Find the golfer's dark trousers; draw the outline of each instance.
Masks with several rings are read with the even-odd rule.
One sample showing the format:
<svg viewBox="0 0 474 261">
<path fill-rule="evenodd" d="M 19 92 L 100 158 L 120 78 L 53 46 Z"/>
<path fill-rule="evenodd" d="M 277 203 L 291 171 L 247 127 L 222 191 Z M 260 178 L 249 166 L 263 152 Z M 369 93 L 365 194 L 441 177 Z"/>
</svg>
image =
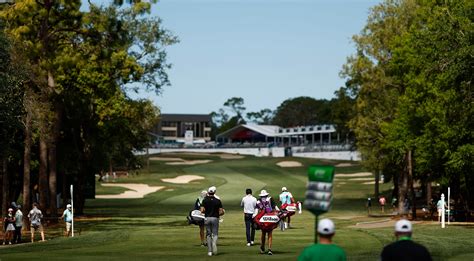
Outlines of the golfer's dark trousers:
<svg viewBox="0 0 474 261">
<path fill-rule="evenodd" d="M 251 243 L 251 241 L 254 241 L 255 235 L 255 230 L 252 224 L 253 224 L 253 221 L 252 214 L 246 214 L 245 212 L 244 217 L 246 229 L 246 233 L 247 243 Z"/>
<path fill-rule="evenodd" d="M 15 230 L 13 238 L 13 243 L 21 243 L 21 233 L 22 227 L 20 226 L 15 226 Z"/>
</svg>

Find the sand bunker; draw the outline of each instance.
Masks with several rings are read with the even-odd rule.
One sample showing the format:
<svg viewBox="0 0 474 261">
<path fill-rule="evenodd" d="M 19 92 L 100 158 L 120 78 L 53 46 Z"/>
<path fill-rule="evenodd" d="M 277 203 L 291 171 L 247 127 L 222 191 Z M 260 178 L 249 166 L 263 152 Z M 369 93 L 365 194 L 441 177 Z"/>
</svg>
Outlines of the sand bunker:
<svg viewBox="0 0 474 261">
<path fill-rule="evenodd" d="M 349 163 L 340 163 L 334 166 L 337 167 L 350 167 L 355 166 L 355 164 Z"/>
<path fill-rule="evenodd" d="M 375 184 L 375 181 L 368 181 L 370 182 L 365 182 L 362 184 L 369 185 Z"/>
<path fill-rule="evenodd" d="M 351 178 L 347 180 L 354 181 L 370 181 L 375 179 L 373 178 Z"/>
<path fill-rule="evenodd" d="M 186 161 L 182 160 L 184 161 L 180 161 L 168 162 L 165 164 L 170 165 L 190 165 L 203 164 L 208 163 L 213 161 L 211 160 L 190 160 Z"/>
<path fill-rule="evenodd" d="M 163 157 L 150 157 L 150 160 L 155 161 L 183 161 L 183 159 L 179 158 Z"/>
<path fill-rule="evenodd" d="M 300 167 L 303 165 L 299 162 L 295 161 L 281 161 L 283 162 L 279 162 L 275 165 L 277 165 L 281 167 Z"/>
<path fill-rule="evenodd" d="M 240 155 L 226 154 L 223 154 L 219 155 L 221 159 L 241 159 L 245 157 Z"/>
<path fill-rule="evenodd" d="M 160 179 L 164 182 L 178 184 L 186 184 L 195 180 L 200 180 L 204 179 L 204 177 L 195 175 L 182 175 L 174 178 L 170 178 Z"/>
<path fill-rule="evenodd" d="M 339 173 L 335 175 L 337 176 L 335 177 L 361 177 L 372 176 L 372 173 L 368 172 L 361 172 L 359 173 L 342 174 Z"/>
<path fill-rule="evenodd" d="M 129 199 L 144 198 L 145 195 L 156 192 L 157 191 L 164 188 L 163 186 L 156 186 L 150 187 L 149 185 L 145 184 L 118 183 L 101 183 L 102 186 L 109 187 L 123 187 L 129 189 L 129 190 L 117 195 L 96 195 L 96 198 L 101 199 Z"/>
</svg>

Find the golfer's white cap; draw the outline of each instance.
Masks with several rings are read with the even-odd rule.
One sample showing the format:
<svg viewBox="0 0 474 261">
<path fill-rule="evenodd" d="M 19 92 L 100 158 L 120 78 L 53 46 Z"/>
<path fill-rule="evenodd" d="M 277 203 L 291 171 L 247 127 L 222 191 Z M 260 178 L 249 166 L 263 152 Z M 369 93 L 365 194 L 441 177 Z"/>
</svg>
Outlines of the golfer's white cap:
<svg viewBox="0 0 474 261">
<path fill-rule="evenodd" d="M 264 197 L 269 195 L 269 193 L 265 190 L 261 190 L 260 194 L 259 195 L 260 197 Z"/>
<path fill-rule="evenodd" d="M 331 235 L 335 233 L 335 226 L 332 220 L 328 219 L 323 219 L 319 221 L 317 229 L 317 232 L 322 235 Z"/>
<path fill-rule="evenodd" d="M 286 187 L 282 187 L 281 191 L 282 190 L 283 191 L 287 191 L 287 188 Z"/>
<path fill-rule="evenodd" d="M 208 193 L 215 193 L 216 191 L 216 187 L 215 186 L 211 186 L 210 188 L 209 186 Z"/>
<path fill-rule="evenodd" d="M 73 206 L 71 204 L 66 204 L 68 205 L 65 207 L 70 208 Z"/>
<path fill-rule="evenodd" d="M 412 232 L 412 226 L 411 222 L 405 219 L 401 219 L 395 223 L 395 232 L 399 232 L 406 233 Z"/>
<path fill-rule="evenodd" d="M 9 208 L 8 211 L 11 212 L 14 210 L 11 208 Z"/>
</svg>

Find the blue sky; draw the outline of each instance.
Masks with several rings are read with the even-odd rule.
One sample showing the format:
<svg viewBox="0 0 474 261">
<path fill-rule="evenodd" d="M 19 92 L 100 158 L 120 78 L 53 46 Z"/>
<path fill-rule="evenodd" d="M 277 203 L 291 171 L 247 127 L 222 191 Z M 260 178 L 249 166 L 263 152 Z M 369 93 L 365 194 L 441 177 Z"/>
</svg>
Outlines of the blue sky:
<svg viewBox="0 0 474 261">
<path fill-rule="evenodd" d="M 301 96 L 331 99 L 334 91 L 344 84 L 344 80 L 339 77 L 339 73 L 348 55 L 354 53 L 354 47 L 350 37 L 359 32 L 365 24 L 369 9 L 380 1 L 360 0 L 162 0 L 153 7 L 152 13 L 163 19 L 163 25 L 179 37 L 180 43 L 168 48 L 168 61 L 174 65 L 169 74 L 171 85 L 164 88 L 161 95 L 157 96 L 153 93 L 142 93 L 138 96 L 149 98 L 165 113 L 208 113 L 219 109 L 229 97 L 244 97 L 247 112 L 265 108 L 274 109 L 286 99 Z"/>
</svg>

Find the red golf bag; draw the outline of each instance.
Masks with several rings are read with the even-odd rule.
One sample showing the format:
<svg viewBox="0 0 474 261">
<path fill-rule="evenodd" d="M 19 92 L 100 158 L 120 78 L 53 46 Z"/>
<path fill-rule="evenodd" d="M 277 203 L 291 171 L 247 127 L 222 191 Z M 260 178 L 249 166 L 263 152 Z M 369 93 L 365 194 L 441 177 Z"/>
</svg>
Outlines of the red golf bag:
<svg viewBox="0 0 474 261">
<path fill-rule="evenodd" d="M 254 218 L 254 223 L 264 232 L 269 232 L 273 230 L 278 227 L 278 223 L 280 220 L 279 214 L 275 212 L 265 213 L 265 211 L 260 211 Z"/>
</svg>

